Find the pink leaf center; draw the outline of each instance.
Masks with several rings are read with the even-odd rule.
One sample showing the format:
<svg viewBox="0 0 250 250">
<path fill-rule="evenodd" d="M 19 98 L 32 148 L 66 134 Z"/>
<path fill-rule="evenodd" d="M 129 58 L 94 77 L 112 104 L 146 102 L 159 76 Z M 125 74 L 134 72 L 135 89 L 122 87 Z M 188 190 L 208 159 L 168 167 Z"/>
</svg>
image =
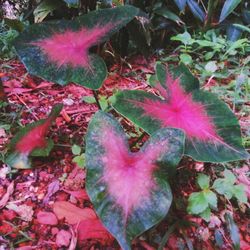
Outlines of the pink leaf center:
<svg viewBox="0 0 250 250">
<path fill-rule="evenodd" d="M 166 82 L 167 90 L 163 88 L 160 84 L 156 86 L 162 95 L 166 99 L 163 101 L 157 101 L 148 99 L 148 98 L 143 101 L 145 102 L 130 101 L 132 102 L 140 107 L 144 110 L 146 114 L 161 121 L 162 126 L 173 127 L 181 129 L 184 131 L 189 139 L 195 138 L 196 139 L 205 141 L 209 140 L 213 141 L 218 139 L 219 141 L 219 136 L 217 135 L 215 126 L 211 117 L 208 116 L 204 106 L 201 103 L 193 101 L 191 94 L 185 93 L 180 84 L 178 79 L 174 80 L 168 75 Z"/>
<path fill-rule="evenodd" d="M 157 167 L 155 163 L 157 159 L 161 154 L 164 147 L 160 145 L 147 146 L 146 152 L 131 153 L 125 143 L 123 138 L 118 135 L 109 128 L 105 127 L 102 135 L 101 142 L 105 149 L 105 153 L 102 159 L 104 163 L 104 168 L 103 181 L 108 185 L 108 193 L 115 199 L 117 204 L 122 207 L 126 218 L 133 208 L 137 208 L 149 199 L 151 191 L 155 189 L 156 185 L 153 177 L 153 173 Z"/>
<path fill-rule="evenodd" d="M 113 25 L 109 23 L 103 26 L 97 25 L 94 28 L 90 29 L 83 28 L 78 31 L 74 31 L 68 30 L 62 33 L 54 33 L 51 37 L 32 43 L 32 45 L 39 46 L 52 62 L 54 62 L 59 67 L 66 64 L 70 65 L 72 67 L 79 67 L 90 68 L 90 64 L 89 60 L 88 53 L 89 48 L 97 44 L 106 34 L 113 26 Z"/>
<path fill-rule="evenodd" d="M 46 141 L 45 137 L 51 124 L 51 122 L 52 118 L 48 118 L 45 122 L 41 124 L 36 127 L 32 128 L 29 132 L 22 137 L 19 142 L 15 145 L 15 149 L 20 153 L 27 154 L 27 155 L 37 148 L 42 148 L 46 147 Z"/>
</svg>

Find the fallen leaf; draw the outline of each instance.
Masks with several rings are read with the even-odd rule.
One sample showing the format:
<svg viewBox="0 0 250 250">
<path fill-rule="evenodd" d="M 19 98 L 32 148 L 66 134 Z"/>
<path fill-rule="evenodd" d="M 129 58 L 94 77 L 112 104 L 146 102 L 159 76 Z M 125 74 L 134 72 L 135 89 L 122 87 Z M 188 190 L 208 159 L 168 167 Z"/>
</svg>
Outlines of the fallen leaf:
<svg viewBox="0 0 250 250">
<path fill-rule="evenodd" d="M 235 171 L 233 172 L 237 173 L 238 177 L 237 175 L 237 183 L 243 184 L 245 187 L 245 191 L 248 197 L 249 200 L 250 198 L 250 181 L 248 176 L 247 175 L 248 171 L 249 173 L 249 167 L 245 165 L 245 166 L 241 167 L 243 168 L 235 169 Z"/>
<path fill-rule="evenodd" d="M 0 177 L 1 179 L 5 179 L 7 174 L 11 173 L 10 172 L 10 168 L 8 167 L 4 167 L 0 169 Z"/>
<path fill-rule="evenodd" d="M 60 247 L 65 246 L 65 247 L 69 246 L 71 239 L 71 233 L 65 230 L 60 230 L 57 235 L 56 238 L 56 243 L 58 247 Z"/>
<path fill-rule="evenodd" d="M 53 225 L 57 225 L 58 221 L 57 218 L 54 213 L 50 212 L 47 212 L 39 211 L 37 215 L 38 222 L 41 224 Z"/>
<path fill-rule="evenodd" d="M 6 137 L 7 135 L 5 131 L 5 129 L 1 128 L 0 129 L 0 137 Z"/>
<path fill-rule="evenodd" d="M 66 222 L 67 222 L 70 224 L 74 224 L 78 223 L 83 220 L 91 219 L 95 219 L 96 217 L 96 215 L 93 209 L 87 208 L 79 208 L 69 202 L 65 201 L 57 201 L 59 202 L 55 202 L 53 206 L 53 210 L 59 220 L 65 218 Z"/>
<path fill-rule="evenodd" d="M 72 227 L 70 227 L 71 235 L 71 240 L 68 250 L 74 250 L 76 249 L 77 241 L 77 235 L 76 237 L 77 233 Z"/>
<path fill-rule="evenodd" d="M 49 200 L 52 195 L 57 192 L 60 188 L 60 184 L 59 180 L 57 180 L 53 181 L 53 182 L 49 184 L 47 193 L 43 200 L 44 205 L 45 204 L 48 203 Z"/>
<path fill-rule="evenodd" d="M 6 193 L 5 193 L 0 201 L 0 209 L 6 206 L 7 203 L 11 194 L 13 193 L 14 189 L 14 182 L 15 181 L 11 182 L 7 189 Z"/>
<path fill-rule="evenodd" d="M 73 196 L 78 199 L 89 200 L 89 196 L 87 195 L 86 191 L 82 189 L 77 191 L 72 191 L 64 189 L 63 190 L 63 191 Z"/>
<path fill-rule="evenodd" d="M 221 222 L 219 218 L 217 216 L 213 215 L 211 215 L 210 220 L 208 227 L 211 228 L 220 227 L 221 226 Z"/>
<path fill-rule="evenodd" d="M 24 204 L 22 205 L 16 206 L 18 205 L 11 203 L 13 204 L 8 204 L 6 207 L 13 210 L 20 216 L 22 220 L 27 221 L 32 221 L 33 217 L 33 214 L 34 212 L 32 207 Z"/>
<path fill-rule="evenodd" d="M 112 243 L 114 239 L 104 227 L 98 219 L 88 219 L 80 222 L 78 228 L 77 227 L 78 233 L 78 241 L 83 241 L 89 239 L 95 239 L 102 242 L 104 244 L 110 244 Z"/>
</svg>

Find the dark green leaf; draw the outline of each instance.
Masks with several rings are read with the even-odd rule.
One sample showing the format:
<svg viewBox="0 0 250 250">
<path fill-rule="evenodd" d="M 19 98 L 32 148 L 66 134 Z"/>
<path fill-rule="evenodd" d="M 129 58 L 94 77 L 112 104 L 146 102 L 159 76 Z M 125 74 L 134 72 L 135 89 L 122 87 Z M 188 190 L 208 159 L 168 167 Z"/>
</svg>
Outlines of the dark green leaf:
<svg viewBox="0 0 250 250">
<path fill-rule="evenodd" d="M 201 189 L 208 189 L 209 187 L 210 177 L 206 175 L 201 173 L 202 174 L 198 174 L 197 181 L 198 184 Z"/>
<path fill-rule="evenodd" d="M 227 223 L 229 232 L 233 243 L 233 246 L 234 250 L 240 250 L 240 239 L 239 230 L 237 226 L 234 221 L 232 216 L 229 212 L 225 214 L 225 218 Z"/>
<path fill-rule="evenodd" d="M 210 190 L 204 190 L 203 192 L 204 196 L 206 199 L 209 205 L 214 209 L 218 208 L 217 207 L 217 197 L 215 193 Z"/>
<path fill-rule="evenodd" d="M 238 199 L 239 202 L 243 203 L 247 203 L 247 199 L 246 190 L 247 187 L 242 184 L 237 184 L 239 185 L 235 185 L 233 189 L 233 193 L 235 198 Z"/>
<path fill-rule="evenodd" d="M 174 13 L 167 8 L 166 7 L 162 7 L 160 8 L 155 10 L 154 12 L 159 15 L 160 15 L 177 23 L 178 24 L 183 24 L 183 21 Z"/>
<path fill-rule="evenodd" d="M 179 41 L 181 42 L 185 45 L 190 45 L 197 41 L 192 39 L 191 34 L 186 31 L 183 33 L 181 33 L 175 36 L 172 36 L 171 39 L 173 41 Z"/>
<path fill-rule="evenodd" d="M 250 28 L 244 25 L 238 24 L 233 24 L 233 26 L 235 26 L 237 28 L 242 29 L 240 30 L 245 31 L 249 33 L 250 33 Z"/>
<path fill-rule="evenodd" d="M 241 1 L 242 0 L 226 0 L 224 4 L 220 15 L 219 22 L 225 21 L 223 20 L 238 6 Z"/>
<path fill-rule="evenodd" d="M 183 11 L 185 8 L 187 0 L 174 0 L 174 1 L 178 7 L 180 11 Z"/>
<path fill-rule="evenodd" d="M 205 13 L 198 3 L 194 0 L 187 0 L 187 3 L 194 16 L 198 18 L 199 20 L 200 18 L 200 21 L 204 22 L 205 20 L 205 15 L 206 17 Z"/>
<path fill-rule="evenodd" d="M 210 220 L 211 214 L 211 210 L 208 206 L 206 210 L 205 210 L 201 213 L 198 215 L 201 217 L 206 221 L 209 222 Z"/>
<path fill-rule="evenodd" d="M 75 144 L 71 147 L 73 148 L 71 149 L 73 154 L 75 155 L 79 155 L 81 152 L 81 147 Z"/>
<path fill-rule="evenodd" d="M 50 114 L 47 119 L 43 119 L 28 125 L 20 130 L 16 135 L 11 141 L 10 146 L 11 153 L 7 158 L 5 162 L 13 168 L 22 169 L 30 168 L 30 161 L 29 156 L 48 156 L 50 152 L 54 145 L 52 140 L 46 140 L 45 137 L 52 123 L 56 118 L 59 114 L 62 109 L 62 105 L 57 103 L 53 108 Z"/>
<path fill-rule="evenodd" d="M 208 207 L 208 202 L 203 192 L 195 192 L 191 194 L 188 199 L 188 205 L 187 209 L 188 213 L 193 214 L 199 214 L 205 211 Z"/>
<path fill-rule="evenodd" d="M 15 19 L 4 18 L 4 23 L 9 27 L 12 29 L 17 30 L 15 31 L 22 32 L 24 30 L 24 26 L 23 22 L 19 21 L 21 20 Z"/>
<path fill-rule="evenodd" d="M 130 152 L 126 136 L 123 130 L 119 124 L 112 116 L 99 111 L 94 116 L 89 124 L 86 139 L 86 166 L 87 170 L 86 187 L 88 193 L 97 213 L 105 227 L 112 233 L 124 250 L 130 249 L 131 242 L 134 238 L 158 223 L 165 217 L 172 202 L 172 194 L 167 179 L 167 172 L 173 170 L 180 160 L 183 150 L 183 142 L 184 138 L 183 134 L 180 130 L 172 129 L 162 129 L 156 132 L 144 145 L 139 152 L 133 153 Z"/>
<path fill-rule="evenodd" d="M 189 54 L 183 53 L 184 54 L 180 54 L 180 58 L 181 62 L 185 64 L 186 65 L 188 65 L 192 63 L 193 62 L 192 58 Z"/>
<path fill-rule="evenodd" d="M 42 23 L 29 26 L 15 41 L 15 46 L 18 55 L 28 70 L 30 74 L 36 75 L 50 81 L 64 85 L 70 82 L 75 82 L 91 89 L 98 89 L 102 84 L 106 76 L 107 72 L 106 66 L 102 58 L 94 54 L 88 54 L 89 48 L 107 40 L 116 32 L 134 18 L 138 11 L 138 9 L 128 5 L 115 8 L 94 11 L 79 17 L 72 21 L 61 20 L 61 21 Z M 77 41 L 77 46 L 72 43 L 72 39 Z M 72 53 L 66 53 L 65 46 Z M 81 34 L 82 39 L 76 40 Z M 82 36 L 87 32 L 88 36 Z M 60 43 L 57 42 L 60 37 Z"/>
<path fill-rule="evenodd" d="M 157 77 L 160 83 L 156 87 L 161 95 L 161 97 L 142 91 L 125 91 L 119 92 L 115 95 L 116 101 L 111 105 L 120 113 L 142 128 L 148 133 L 151 134 L 158 129 L 165 126 L 164 124 L 171 124 L 170 127 L 177 127 L 184 130 L 187 133 L 192 126 L 187 124 L 193 124 L 193 132 L 198 133 L 202 130 L 196 129 L 198 120 L 202 121 L 203 118 L 196 120 L 201 114 L 197 113 L 197 117 L 193 116 L 195 110 L 186 110 L 189 104 L 185 104 L 189 97 L 191 102 L 195 105 L 202 106 L 204 114 L 213 122 L 214 130 L 218 137 L 216 138 L 208 132 L 204 133 L 213 136 L 205 142 L 203 139 L 193 138 L 187 135 L 185 153 L 198 161 L 219 162 L 230 161 L 249 158 L 249 156 L 242 146 L 240 128 L 237 119 L 227 105 L 218 99 L 214 94 L 204 91 L 198 89 L 199 83 L 184 65 L 181 65 L 176 68 L 172 67 L 170 71 L 174 79 L 179 78 L 180 85 L 185 91 L 185 96 L 180 97 L 179 101 L 176 100 L 174 94 L 169 93 L 167 85 L 173 84 L 173 79 L 164 79 L 164 77 L 168 77 L 169 75 L 162 65 L 157 65 L 156 69 Z M 170 100 L 175 100 L 179 109 L 172 108 L 174 112 L 178 111 L 183 115 L 181 123 L 174 116 L 169 122 L 171 112 L 164 115 L 170 109 L 176 105 Z M 197 123 L 193 123 L 195 119 Z"/>
<path fill-rule="evenodd" d="M 35 23 L 37 23 L 41 22 L 51 13 L 55 10 L 58 9 L 63 6 L 63 4 L 61 0 L 44 0 L 36 7 L 33 13 L 34 15 L 34 19 Z"/>
<path fill-rule="evenodd" d="M 241 37 L 242 31 L 243 30 L 233 25 L 229 25 L 227 28 L 227 38 L 228 40 L 233 42 L 238 40 Z"/>
<path fill-rule="evenodd" d="M 138 49 L 143 55 L 148 56 L 149 56 L 150 52 L 151 39 L 150 26 L 150 20 L 144 16 L 141 16 L 136 19 L 133 20 L 127 25 L 129 36 L 131 39 L 136 45 Z"/>
</svg>

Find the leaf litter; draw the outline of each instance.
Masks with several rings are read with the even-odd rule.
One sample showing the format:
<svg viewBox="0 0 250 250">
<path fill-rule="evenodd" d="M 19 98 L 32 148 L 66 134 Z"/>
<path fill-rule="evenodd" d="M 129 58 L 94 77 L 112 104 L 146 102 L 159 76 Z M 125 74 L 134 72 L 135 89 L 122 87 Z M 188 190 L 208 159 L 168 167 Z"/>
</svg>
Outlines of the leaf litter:
<svg viewBox="0 0 250 250">
<path fill-rule="evenodd" d="M 7 68 L 1 68 L 1 78 L 10 103 L 12 112 L 19 111 L 19 124 L 25 125 L 45 117 L 52 106 L 58 103 L 64 103 L 63 115 L 58 116 L 48 135 L 55 141 L 55 146 L 50 156 L 46 159 L 36 158 L 33 163 L 34 168 L 10 174 L 8 167 L 0 162 L 0 244 L 2 249 L 9 249 L 10 245 L 19 250 L 72 249 L 119 249 L 118 245 L 96 216 L 85 190 L 85 169 L 79 169 L 73 161 L 71 149 L 72 144 L 83 145 L 82 140 L 86 132 L 88 122 L 97 109 L 96 104 L 83 102 L 82 97 L 93 95 L 90 90 L 72 83 L 64 87 L 28 75 L 20 61 L 10 60 Z M 168 218 L 133 242 L 133 249 L 157 249 L 164 235 L 177 220 L 178 226 L 169 236 L 164 250 L 176 249 L 181 246 L 192 246 L 196 249 L 214 249 L 214 239 L 217 231 L 222 232 L 223 242 L 221 249 L 231 249 L 231 241 L 222 216 L 224 208 L 220 207 L 212 216 L 209 224 L 199 218 L 187 214 L 185 210 L 185 203 L 189 195 L 197 190 L 195 182 L 195 176 L 197 172 L 204 171 L 213 175 L 212 164 L 208 163 L 202 164 L 202 170 L 197 162 L 184 158 L 177 170 L 177 176 L 173 190 L 175 200 Z M 149 62 L 138 56 L 129 60 L 129 66 L 114 64 L 110 70 L 110 74 L 103 86 L 99 91 L 99 95 L 109 97 L 118 89 L 142 89 L 152 93 L 152 89 L 146 84 L 146 75 L 154 73 L 155 58 L 151 58 Z M 234 214 L 234 219 L 239 228 L 242 249 L 250 249 L 250 226 L 245 213 L 239 212 Z M 132 145 L 142 131 L 137 129 L 127 120 L 122 118 L 121 123 L 127 132 L 131 133 L 130 142 Z M 0 147 L 4 149 L 15 132 L 15 127 L 9 131 L 1 129 L 0 140 Z M 237 181 L 249 187 L 248 165 L 239 171 Z M 242 116 L 242 122 L 247 123 L 246 117 Z M 248 128 L 245 124 L 243 132 Z M 19 106 L 23 107 L 20 113 Z M 145 141 L 145 137 L 140 144 Z"/>
</svg>

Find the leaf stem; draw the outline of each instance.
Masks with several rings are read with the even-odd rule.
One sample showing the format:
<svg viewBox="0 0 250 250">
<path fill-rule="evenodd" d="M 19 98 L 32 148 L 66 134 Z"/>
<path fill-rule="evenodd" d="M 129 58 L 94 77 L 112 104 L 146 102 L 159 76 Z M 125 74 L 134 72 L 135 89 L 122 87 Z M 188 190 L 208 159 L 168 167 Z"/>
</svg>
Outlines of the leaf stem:
<svg viewBox="0 0 250 250">
<path fill-rule="evenodd" d="M 172 224 L 162 238 L 161 242 L 158 248 L 158 250 L 163 250 L 171 234 L 175 231 L 177 224 L 178 223 L 174 223 L 173 226 Z"/>
<path fill-rule="evenodd" d="M 136 140 L 131 144 L 131 148 L 132 148 L 139 142 L 143 139 L 146 134 L 146 132 L 144 132 L 136 139 L 138 140 Z"/>
<path fill-rule="evenodd" d="M 92 90 L 93 95 L 95 99 L 97 105 L 100 111 L 101 110 L 102 110 L 98 97 L 98 93 L 97 90 Z"/>
</svg>

